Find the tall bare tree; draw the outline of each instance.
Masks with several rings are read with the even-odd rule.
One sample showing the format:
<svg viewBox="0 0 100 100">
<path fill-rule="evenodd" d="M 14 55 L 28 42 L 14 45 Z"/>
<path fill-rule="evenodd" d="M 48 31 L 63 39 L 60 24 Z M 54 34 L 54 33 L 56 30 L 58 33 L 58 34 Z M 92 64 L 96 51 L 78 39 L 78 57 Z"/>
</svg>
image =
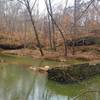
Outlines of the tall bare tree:
<svg viewBox="0 0 100 100">
<path fill-rule="evenodd" d="M 52 39 L 51 26 L 51 22 L 49 14 L 48 15 L 48 26 L 49 38 L 50 47 L 52 50 Z"/>
<path fill-rule="evenodd" d="M 52 28 L 53 36 L 53 48 L 56 52 L 56 48 L 55 35 L 55 27 L 54 22 L 51 17 Z M 51 0 L 48 0 L 49 4 L 48 2 L 49 7 L 48 5 L 49 11 L 50 12 L 51 14 L 53 18 L 53 12 L 51 2 Z"/>
<path fill-rule="evenodd" d="M 67 53 L 68 48 L 67 50 L 66 40 L 62 31 L 54 19 L 51 13 L 50 13 L 48 4 L 46 0 L 43 1 L 45 2 L 48 14 L 50 15 L 52 20 L 53 20 L 53 22 L 59 31 L 63 39 L 65 51 L 65 54 L 63 55 L 67 56 L 68 52 Z"/>
<path fill-rule="evenodd" d="M 32 6 L 31 8 L 31 0 L 17 0 L 20 2 L 25 5 L 28 11 L 32 25 L 34 30 L 37 42 L 37 43 L 39 46 L 38 45 L 40 52 L 43 57 L 44 55 L 41 45 L 39 38 L 37 28 L 36 30 L 35 20 L 34 20 L 32 15 L 32 11 L 35 5 L 36 1 L 36 0 L 35 1 L 33 5 Z"/>
</svg>

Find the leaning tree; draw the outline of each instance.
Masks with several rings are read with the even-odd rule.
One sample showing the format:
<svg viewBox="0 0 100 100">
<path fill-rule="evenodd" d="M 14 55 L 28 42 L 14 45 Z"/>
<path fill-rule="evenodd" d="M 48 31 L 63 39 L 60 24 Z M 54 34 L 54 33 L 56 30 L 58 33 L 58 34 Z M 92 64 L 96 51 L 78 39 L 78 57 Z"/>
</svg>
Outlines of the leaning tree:
<svg viewBox="0 0 100 100">
<path fill-rule="evenodd" d="M 25 6 L 29 14 L 30 19 L 34 30 L 37 42 L 41 55 L 41 56 L 45 56 L 44 55 L 41 45 L 38 34 L 38 31 L 36 27 L 35 21 L 32 14 L 33 10 L 34 7 L 37 1 L 37 0 L 34 1 L 32 5 L 32 0 L 16 0 Z"/>
</svg>

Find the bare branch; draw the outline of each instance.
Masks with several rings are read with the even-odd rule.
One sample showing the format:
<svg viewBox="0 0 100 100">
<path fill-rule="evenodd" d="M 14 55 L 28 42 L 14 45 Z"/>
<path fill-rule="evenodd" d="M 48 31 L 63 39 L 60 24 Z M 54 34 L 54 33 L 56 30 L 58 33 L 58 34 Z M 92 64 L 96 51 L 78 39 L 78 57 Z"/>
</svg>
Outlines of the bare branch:
<svg viewBox="0 0 100 100">
<path fill-rule="evenodd" d="M 31 9 L 31 11 L 32 11 L 37 1 L 38 0 L 35 0 Z"/>
<path fill-rule="evenodd" d="M 65 12 L 68 2 L 68 0 L 66 0 L 65 6 L 63 12 L 63 16 L 65 13 Z"/>
<path fill-rule="evenodd" d="M 65 56 L 69 55 L 66 53 L 68 53 L 67 50 L 66 40 L 61 29 L 59 28 L 58 24 L 57 24 L 49 10 L 49 8 L 46 0 L 43 1 L 45 2 L 48 13 L 53 21 L 53 22 L 58 29 L 63 39 L 65 51 Z"/>
<path fill-rule="evenodd" d="M 19 2 L 24 5 L 25 5 L 24 1 L 23 3 L 22 0 L 16 0 Z"/>
<path fill-rule="evenodd" d="M 77 20 L 78 22 L 84 14 L 92 4 L 95 0 L 91 0 L 91 1 L 84 11 L 82 13 Z"/>
<path fill-rule="evenodd" d="M 96 90 L 88 90 L 84 92 L 79 94 L 79 95 L 73 98 L 73 100 L 75 100 L 80 97 L 88 93 L 95 92 L 99 92 L 100 94 L 100 91 Z"/>
<path fill-rule="evenodd" d="M 84 14 L 92 4 L 95 0 L 91 0 L 91 2 L 89 4 L 86 8 L 76 20 L 76 23 L 79 21 Z M 71 33 L 74 26 L 74 23 L 71 28 L 70 33 Z"/>
<path fill-rule="evenodd" d="M 99 15 L 100 17 L 100 12 L 97 7 L 93 4 L 93 5 L 95 9 Z"/>
<path fill-rule="evenodd" d="M 55 25 L 58 29 L 61 34 L 63 39 L 65 40 L 65 38 L 62 31 L 59 27 L 56 22 L 52 16 L 52 15 L 49 10 L 48 5 L 46 0 L 44 0 L 47 8 L 47 10 L 50 16 L 54 22 Z"/>
</svg>

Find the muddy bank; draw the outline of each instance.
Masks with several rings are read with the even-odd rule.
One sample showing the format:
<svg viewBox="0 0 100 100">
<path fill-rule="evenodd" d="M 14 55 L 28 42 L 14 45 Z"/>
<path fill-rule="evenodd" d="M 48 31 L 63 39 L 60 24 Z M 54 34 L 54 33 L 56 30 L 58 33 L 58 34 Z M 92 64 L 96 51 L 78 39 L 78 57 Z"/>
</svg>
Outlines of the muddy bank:
<svg viewBox="0 0 100 100">
<path fill-rule="evenodd" d="M 73 66 L 63 67 L 59 67 L 53 68 L 48 70 L 48 79 L 58 82 L 63 83 L 69 83 L 78 82 L 88 78 L 94 75 L 99 74 L 100 74 L 100 63 L 93 65 L 88 64 L 90 63 L 85 63 L 85 64 L 71 65 Z"/>
</svg>

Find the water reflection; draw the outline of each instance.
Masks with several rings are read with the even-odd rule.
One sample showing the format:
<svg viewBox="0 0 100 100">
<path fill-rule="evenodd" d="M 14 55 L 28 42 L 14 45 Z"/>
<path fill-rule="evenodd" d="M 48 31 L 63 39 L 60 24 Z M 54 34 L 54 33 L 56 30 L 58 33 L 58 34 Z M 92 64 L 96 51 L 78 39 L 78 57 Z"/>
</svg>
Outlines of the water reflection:
<svg viewBox="0 0 100 100">
<path fill-rule="evenodd" d="M 0 100 L 71 100 L 77 95 L 84 89 L 84 90 L 88 88 L 91 89 L 100 89 L 100 82 L 99 77 L 93 79 L 85 83 L 73 85 L 60 85 L 47 80 L 47 75 L 45 74 L 38 73 L 34 73 L 29 70 L 26 68 L 22 67 L 18 65 L 8 65 L 4 64 L 6 65 L 0 65 Z M 96 92 L 97 93 L 89 93 L 84 95 L 77 99 L 78 100 L 100 100 L 100 93 Z"/>
<path fill-rule="evenodd" d="M 36 79 L 34 84 L 34 88 L 31 92 L 30 97 L 29 95 L 29 100 L 68 100 L 68 97 L 67 96 L 63 96 L 57 95 L 56 94 L 51 92 L 51 91 L 48 90 L 47 86 L 46 82 L 47 84 L 47 79 L 45 74 L 38 74 L 36 77 Z"/>
</svg>

